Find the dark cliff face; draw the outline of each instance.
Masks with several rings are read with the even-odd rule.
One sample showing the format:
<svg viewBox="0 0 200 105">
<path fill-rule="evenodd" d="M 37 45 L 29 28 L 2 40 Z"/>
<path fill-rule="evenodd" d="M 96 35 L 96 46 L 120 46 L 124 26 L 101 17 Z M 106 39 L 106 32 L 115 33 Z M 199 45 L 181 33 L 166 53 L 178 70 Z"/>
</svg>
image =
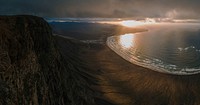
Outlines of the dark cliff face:
<svg viewBox="0 0 200 105">
<path fill-rule="evenodd" d="M 20 105 L 25 104 L 31 104 L 38 105 L 36 104 L 51 105 L 74 104 L 81 105 L 92 104 L 92 95 L 91 91 L 86 90 L 88 85 L 86 81 L 82 78 L 80 74 L 73 73 L 84 67 L 75 67 L 76 62 L 71 62 L 70 56 L 74 56 L 64 52 L 65 55 L 61 55 L 61 51 L 59 51 L 53 36 L 52 37 L 52 32 L 47 22 L 45 22 L 42 18 L 31 16 L 1 16 L 0 19 L 0 83 L 0 104 L 16 104 Z M 68 48 L 72 48 L 74 46 L 66 45 Z M 83 82 L 78 82 L 79 80 L 83 80 Z M 77 74 L 74 77 L 73 74 Z"/>
</svg>

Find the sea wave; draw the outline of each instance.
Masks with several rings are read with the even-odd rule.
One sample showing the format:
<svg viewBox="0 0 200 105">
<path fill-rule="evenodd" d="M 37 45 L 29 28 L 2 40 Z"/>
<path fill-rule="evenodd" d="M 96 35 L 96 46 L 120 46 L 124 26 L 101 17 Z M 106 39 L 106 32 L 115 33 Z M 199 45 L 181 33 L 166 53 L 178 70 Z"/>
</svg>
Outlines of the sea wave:
<svg viewBox="0 0 200 105">
<path fill-rule="evenodd" d="M 120 56 L 126 60 L 132 63 L 143 67 L 148 68 L 155 71 L 163 73 L 178 75 L 190 75 L 200 73 L 200 68 L 181 68 L 176 65 L 172 64 L 165 63 L 165 62 L 159 59 L 150 57 L 143 57 L 142 55 L 138 55 L 134 53 L 137 49 L 136 48 L 132 48 L 130 52 L 130 49 L 125 49 L 118 43 L 117 38 L 119 36 L 110 36 L 112 37 L 108 37 L 106 43 L 108 47 Z M 189 49 L 195 49 L 195 47 L 193 46 L 188 46 L 190 47 L 182 48 L 178 48 L 179 51 L 185 51 Z"/>
</svg>

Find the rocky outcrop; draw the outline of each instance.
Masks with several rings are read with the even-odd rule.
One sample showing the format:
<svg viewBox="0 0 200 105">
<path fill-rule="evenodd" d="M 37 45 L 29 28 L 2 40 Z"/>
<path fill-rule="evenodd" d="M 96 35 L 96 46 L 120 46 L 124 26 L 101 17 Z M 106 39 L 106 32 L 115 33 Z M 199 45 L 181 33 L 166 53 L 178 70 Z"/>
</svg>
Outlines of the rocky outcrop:
<svg viewBox="0 0 200 105">
<path fill-rule="evenodd" d="M 76 61 L 75 63 L 72 59 L 76 59 L 76 55 L 71 55 L 70 51 L 77 48 L 71 44 L 66 45 L 69 50 L 65 51 L 60 51 L 63 47 L 56 46 L 56 41 L 52 35 L 52 31 L 47 22 L 41 18 L 33 16 L 1 16 L 0 19 L 0 104 L 17 105 L 81 105 L 89 105 L 93 103 L 92 94 L 92 90 L 87 89 L 89 85 L 84 75 L 80 71 L 85 69 L 83 64 L 79 67 Z"/>
</svg>

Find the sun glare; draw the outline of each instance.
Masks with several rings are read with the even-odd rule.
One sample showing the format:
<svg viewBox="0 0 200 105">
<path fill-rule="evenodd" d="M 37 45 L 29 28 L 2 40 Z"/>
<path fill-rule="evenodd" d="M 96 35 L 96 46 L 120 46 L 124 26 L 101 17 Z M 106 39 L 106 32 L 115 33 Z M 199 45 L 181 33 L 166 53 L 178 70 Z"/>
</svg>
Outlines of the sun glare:
<svg viewBox="0 0 200 105">
<path fill-rule="evenodd" d="M 125 20 L 121 22 L 121 25 L 128 27 L 133 27 L 140 26 L 148 24 L 152 24 L 156 23 L 155 19 L 147 18 L 146 19 L 142 21 L 130 20 Z"/>
<path fill-rule="evenodd" d="M 143 22 L 132 20 L 125 20 L 127 21 L 123 21 L 120 23 L 124 26 L 129 27 L 134 27 L 139 26 L 145 24 Z"/>
<path fill-rule="evenodd" d="M 123 47 L 124 48 L 132 48 L 130 47 L 134 46 L 134 34 L 124 34 L 126 35 L 121 35 L 120 38 L 120 43 Z"/>
</svg>

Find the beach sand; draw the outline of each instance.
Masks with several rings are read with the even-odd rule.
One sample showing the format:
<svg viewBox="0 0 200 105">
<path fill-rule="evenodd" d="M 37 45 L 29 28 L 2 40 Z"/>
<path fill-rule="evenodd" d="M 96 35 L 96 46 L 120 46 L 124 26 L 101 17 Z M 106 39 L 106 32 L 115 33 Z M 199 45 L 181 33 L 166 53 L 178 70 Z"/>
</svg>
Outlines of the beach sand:
<svg viewBox="0 0 200 105">
<path fill-rule="evenodd" d="M 115 53 L 104 44 L 102 45 L 97 45 L 88 47 L 88 49 L 83 51 L 84 55 L 81 57 L 87 62 L 91 69 L 91 73 L 96 77 L 98 81 L 97 85 L 92 86 L 93 89 L 99 92 L 98 98 L 102 99 L 114 104 L 119 105 L 200 105 L 200 75 L 181 76 L 165 74 L 161 73 L 148 69 L 132 64 L 122 58 Z M 101 105 L 106 105 L 105 103 Z"/>
</svg>

